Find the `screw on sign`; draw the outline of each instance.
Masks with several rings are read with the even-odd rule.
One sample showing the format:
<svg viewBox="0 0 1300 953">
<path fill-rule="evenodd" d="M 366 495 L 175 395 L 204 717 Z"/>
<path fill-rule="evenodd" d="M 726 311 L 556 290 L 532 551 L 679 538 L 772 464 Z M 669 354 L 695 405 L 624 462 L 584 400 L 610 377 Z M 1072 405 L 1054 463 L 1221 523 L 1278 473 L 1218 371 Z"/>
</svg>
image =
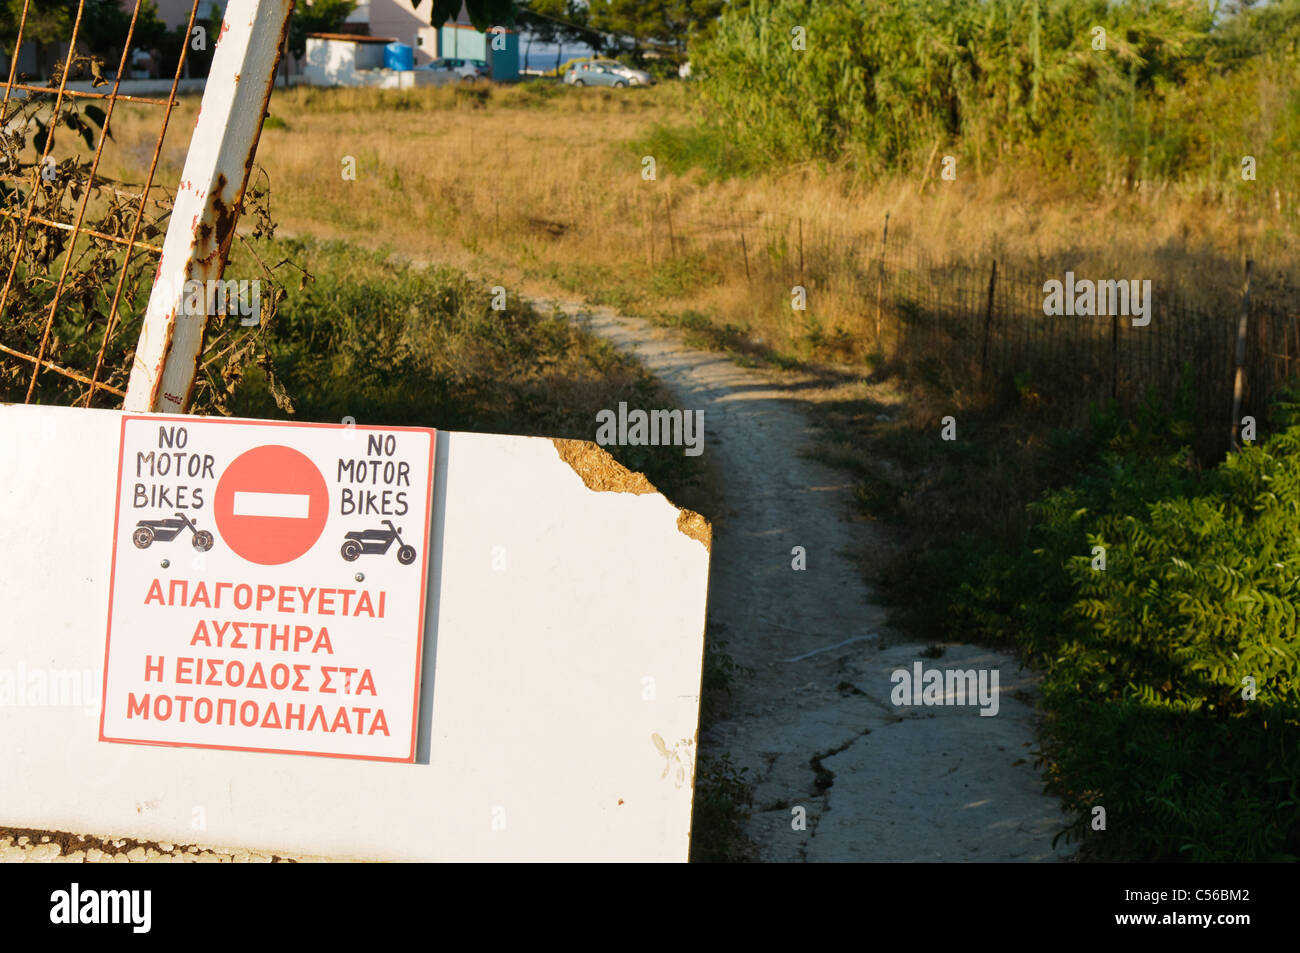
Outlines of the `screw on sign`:
<svg viewBox="0 0 1300 953">
<path fill-rule="evenodd" d="M 328 518 L 329 496 L 324 478 L 312 460 L 299 451 L 285 446 L 264 445 L 243 453 L 227 467 L 218 481 L 214 501 L 214 515 L 223 540 L 238 555 L 251 562 L 263 565 L 278 565 L 293 561 L 308 552 L 321 536 Z"/>
</svg>

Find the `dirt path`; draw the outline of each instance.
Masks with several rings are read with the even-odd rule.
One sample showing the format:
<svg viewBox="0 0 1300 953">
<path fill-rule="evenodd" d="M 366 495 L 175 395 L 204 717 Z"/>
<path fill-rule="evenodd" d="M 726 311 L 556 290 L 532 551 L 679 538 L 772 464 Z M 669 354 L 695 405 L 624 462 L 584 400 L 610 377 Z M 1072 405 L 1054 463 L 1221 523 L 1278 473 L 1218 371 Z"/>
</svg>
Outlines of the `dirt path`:
<svg viewBox="0 0 1300 953">
<path fill-rule="evenodd" d="M 637 358 L 691 409 L 704 409 L 706 453 L 714 455 L 723 479 L 726 511 L 715 526 L 709 616 L 737 663 L 753 671 L 736 679 L 728 717 L 700 738 L 703 753 L 728 753 L 755 783 L 754 811 L 746 827 L 763 860 L 776 861 L 1036 861 L 1064 859 L 1071 851 L 1063 845 L 1054 852 L 1050 841 L 1064 819 L 1055 800 L 1044 795 L 1033 764 L 1033 678 L 1011 657 L 971 645 L 949 644 L 940 658 L 923 657 L 924 644 L 894 644 L 852 554 L 870 540 L 870 527 L 847 521 L 851 486 L 848 476 L 801 456 L 812 440 L 813 426 L 794 400 L 798 392 L 766 373 L 738 366 L 723 354 L 693 349 L 651 323 L 572 301 L 532 299 L 544 311 L 554 305 Z M 920 660 L 926 668 L 999 670 L 1001 695 L 997 716 L 983 717 L 975 707 L 897 707 L 890 702 L 891 672 Z M 792 569 L 796 545 L 806 550 L 806 571 Z M 804 808 L 807 829 L 797 830 L 798 807 Z"/>
</svg>

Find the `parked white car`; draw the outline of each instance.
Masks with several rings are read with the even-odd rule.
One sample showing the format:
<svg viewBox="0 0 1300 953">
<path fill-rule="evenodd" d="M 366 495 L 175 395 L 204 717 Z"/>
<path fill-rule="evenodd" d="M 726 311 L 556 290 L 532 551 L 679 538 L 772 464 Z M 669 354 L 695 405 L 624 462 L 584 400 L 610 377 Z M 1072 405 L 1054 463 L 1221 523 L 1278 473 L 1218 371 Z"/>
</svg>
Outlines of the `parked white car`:
<svg viewBox="0 0 1300 953">
<path fill-rule="evenodd" d="M 611 61 L 611 71 L 626 78 L 630 86 L 649 86 L 654 85 L 655 81 L 652 75 L 646 71 L 627 66 L 623 64 Z"/>
<path fill-rule="evenodd" d="M 481 60 L 444 58 L 436 58 L 429 63 L 415 68 L 417 69 L 443 72 L 456 76 L 465 81 L 472 81 L 489 76 L 489 71 L 486 62 Z"/>
<path fill-rule="evenodd" d="M 576 63 L 564 73 L 564 82 L 571 85 L 626 86 L 649 86 L 654 84 L 654 79 L 648 72 L 630 67 L 613 60 L 597 59 Z"/>
</svg>

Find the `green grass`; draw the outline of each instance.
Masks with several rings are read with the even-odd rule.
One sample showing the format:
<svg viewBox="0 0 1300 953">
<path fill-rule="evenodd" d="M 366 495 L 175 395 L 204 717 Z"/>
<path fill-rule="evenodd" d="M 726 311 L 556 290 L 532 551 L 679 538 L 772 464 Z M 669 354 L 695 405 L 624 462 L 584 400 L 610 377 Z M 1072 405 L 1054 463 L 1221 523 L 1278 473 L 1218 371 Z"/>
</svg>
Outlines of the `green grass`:
<svg viewBox="0 0 1300 953">
<path fill-rule="evenodd" d="M 1195 182 L 1211 189 L 1231 187 L 1235 164 L 1246 154 L 1264 156 L 1255 201 L 1266 200 L 1274 187 L 1293 193 L 1298 182 L 1293 164 L 1284 158 L 1300 103 L 1293 86 L 1278 80 L 1295 72 L 1300 0 L 1287 0 L 1217 15 L 1214 4 L 1110 3 L 1105 0 L 1035 0 L 1032 6 L 953 0 L 940 4 L 885 4 L 858 0 L 757 0 L 728 6 L 713 29 L 691 48 L 710 122 L 699 129 L 659 130 L 648 144 L 713 176 L 809 160 L 848 161 L 870 179 L 883 172 L 915 168 L 939 144 L 973 168 L 990 155 L 1050 173 L 1084 193 L 1115 179 Z M 1106 29 L 1108 46 L 1094 47 L 1093 25 Z M 806 30 L 806 48 L 791 40 L 794 30 Z"/>
<path fill-rule="evenodd" d="M 700 753 L 697 760 L 693 809 L 691 858 L 692 862 L 744 862 L 756 859 L 757 849 L 744 832 L 743 823 L 752 804 L 753 787 L 744 769 L 736 769 L 727 754 Z M 737 665 L 726 649 L 727 641 L 721 637 L 720 624 L 709 622 L 703 663 L 701 701 L 701 731 L 725 717 L 735 677 L 753 673 Z"/>
<path fill-rule="evenodd" d="M 746 177 L 758 171 L 760 167 L 752 150 L 743 149 L 721 129 L 703 122 L 686 124 L 658 123 L 645 135 L 630 142 L 629 146 L 638 161 L 645 155 L 653 156 L 658 167 L 679 175 L 697 169 L 704 181 Z"/>
</svg>

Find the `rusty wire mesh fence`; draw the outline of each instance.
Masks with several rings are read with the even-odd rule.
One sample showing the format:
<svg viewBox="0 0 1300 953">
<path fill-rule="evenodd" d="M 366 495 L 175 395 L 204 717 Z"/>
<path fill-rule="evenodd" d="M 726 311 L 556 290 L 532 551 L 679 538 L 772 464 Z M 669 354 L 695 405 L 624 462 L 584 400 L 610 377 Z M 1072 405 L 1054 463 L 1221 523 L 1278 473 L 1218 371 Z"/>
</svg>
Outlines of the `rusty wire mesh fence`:
<svg viewBox="0 0 1300 953">
<path fill-rule="evenodd" d="M 0 263 L 3 272 L 0 303 L 0 400 L 94 406 L 114 403 L 124 396 L 134 341 L 171 204 L 166 189 L 154 184 L 160 156 L 189 45 L 183 42 L 169 95 L 160 99 L 121 93 L 143 0 L 135 0 L 112 80 L 106 79 L 104 61 L 91 54 L 82 31 L 85 1 L 77 4 L 64 58 L 44 85 L 26 81 L 17 71 L 32 2 L 24 0 L 0 108 Z M 150 105 L 158 109 L 158 135 L 140 184 L 115 183 L 99 173 L 116 109 L 124 102 Z M 93 38 L 100 49 L 112 42 L 103 36 Z M 194 0 L 188 25 L 192 27 L 199 3 Z"/>
<path fill-rule="evenodd" d="M 126 391 L 141 323 L 157 271 L 178 182 L 160 180 L 160 163 L 188 58 L 210 56 L 208 28 L 196 21 L 200 0 L 192 0 L 185 28 L 169 34 L 178 47 L 162 54 L 164 62 L 177 64 L 161 81 L 165 95 L 142 95 L 126 92 L 144 0 L 133 0 L 120 36 L 105 36 L 102 23 L 87 36 L 87 0 L 79 0 L 70 14 L 63 56 L 43 82 L 19 72 L 19 63 L 34 7 L 31 0 L 23 1 L 0 103 L 0 401 L 57 404 L 87 407 L 120 406 Z M 233 304 L 214 313 L 203 295 L 206 333 L 192 410 L 221 412 L 246 364 L 266 359 L 263 335 L 282 292 L 270 269 L 252 252 L 253 261 L 271 287 L 262 297 L 265 306 L 254 327 L 241 320 Z M 147 126 L 148 152 L 117 150 L 112 128 L 117 119 Z M 240 212 L 253 214 L 260 236 L 272 232 L 267 191 L 250 185 Z"/>
</svg>

